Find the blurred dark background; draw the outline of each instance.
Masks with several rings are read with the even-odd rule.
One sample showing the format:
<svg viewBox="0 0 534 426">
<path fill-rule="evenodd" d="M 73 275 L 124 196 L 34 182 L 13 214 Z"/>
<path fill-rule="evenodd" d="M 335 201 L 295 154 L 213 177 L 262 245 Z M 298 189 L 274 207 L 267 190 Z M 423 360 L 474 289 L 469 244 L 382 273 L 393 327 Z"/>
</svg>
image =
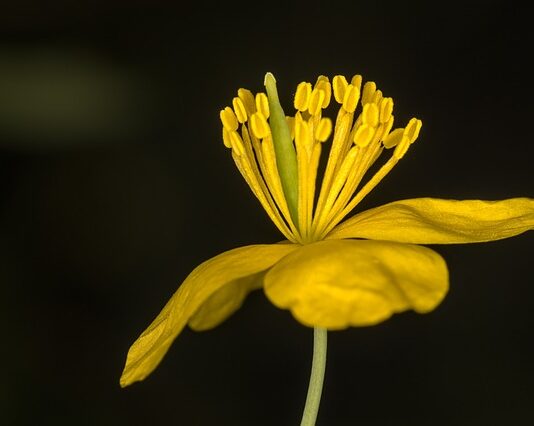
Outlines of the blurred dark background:
<svg viewBox="0 0 534 426">
<path fill-rule="evenodd" d="M 362 209 L 398 199 L 425 196 L 492 199 L 534 195 L 532 166 L 533 144 L 530 133 L 532 110 L 531 26 L 527 11 L 508 1 L 305 2 L 205 4 L 201 2 L 101 1 L 4 2 L 0 16 L 0 316 L 2 327 L 0 350 L 0 425 L 299 425 L 309 374 L 313 333 L 267 302 L 261 291 L 251 295 L 241 310 L 221 326 L 204 334 L 185 330 L 155 373 L 144 382 L 121 390 L 118 381 L 129 345 L 156 315 L 184 277 L 201 262 L 225 250 L 247 244 L 279 241 L 280 236 L 238 173 L 222 141 L 218 111 L 230 103 L 239 86 L 261 91 L 265 71 L 276 74 L 283 103 L 289 108 L 294 87 L 302 80 L 315 81 L 316 75 L 361 74 L 394 98 L 399 123 L 417 115 L 425 123 L 419 140 L 389 177 L 362 204 Z M 508 240 L 478 245 L 434 247 L 449 263 L 452 290 L 442 305 L 430 315 L 401 314 L 376 327 L 330 333 L 327 376 L 318 425 L 534 425 L 532 349 L 533 304 L 532 233 Z"/>
</svg>

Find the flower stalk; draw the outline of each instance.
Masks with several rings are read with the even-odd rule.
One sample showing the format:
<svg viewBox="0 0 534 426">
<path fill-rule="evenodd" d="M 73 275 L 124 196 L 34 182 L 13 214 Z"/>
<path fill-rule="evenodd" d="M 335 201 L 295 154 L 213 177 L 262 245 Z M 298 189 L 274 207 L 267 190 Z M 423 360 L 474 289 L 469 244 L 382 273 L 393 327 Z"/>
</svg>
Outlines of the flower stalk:
<svg viewBox="0 0 534 426">
<path fill-rule="evenodd" d="M 314 328 L 314 334 L 313 357 L 310 379 L 305 406 L 301 423 L 301 426 L 315 426 L 320 403 L 323 385 L 326 366 L 327 348 L 327 330 L 322 328 Z"/>
</svg>

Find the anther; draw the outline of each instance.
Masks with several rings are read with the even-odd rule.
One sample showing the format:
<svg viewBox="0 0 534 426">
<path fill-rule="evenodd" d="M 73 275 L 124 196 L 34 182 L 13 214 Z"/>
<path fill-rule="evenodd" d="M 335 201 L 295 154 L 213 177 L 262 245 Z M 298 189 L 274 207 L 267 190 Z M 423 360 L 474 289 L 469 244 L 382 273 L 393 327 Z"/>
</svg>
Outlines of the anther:
<svg viewBox="0 0 534 426">
<path fill-rule="evenodd" d="M 299 111 L 305 111 L 308 107 L 309 102 L 312 89 L 310 83 L 306 82 L 301 82 L 297 87 L 294 99 L 294 107 Z"/>
<path fill-rule="evenodd" d="M 337 75 L 333 78 L 332 87 L 333 85 L 334 96 L 336 101 L 340 104 L 342 104 L 344 99 L 346 89 L 348 85 L 347 81 L 345 77 L 341 75 Z"/>
<path fill-rule="evenodd" d="M 226 107 L 225 109 L 220 111 L 220 118 L 223 125 L 228 131 L 233 131 L 237 130 L 238 126 L 238 123 L 237 118 L 234 112 L 230 107 Z"/>
<path fill-rule="evenodd" d="M 332 121 L 328 118 L 321 118 L 321 119 L 315 131 L 315 139 L 320 142 L 325 142 L 329 137 L 331 133 L 332 129 Z"/>
<path fill-rule="evenodd" d="M 319 76 L 314 87 L 315 88 L 322 90 L 325 92 L 325 97 L 322 104 L 321 108 L 325 109 L 326 108 L 327 108 L 331 100 L 332 89 L 328 77 L 324 76 Z"/>
<path fill-rule="evenodd" d="M 223 142 L 225 146 L 225 147 L 230 148 L 232 147 L 228 130 L 223 126 L 222 132 Z"/>
<path fill-rule="evenodd" d="M 308 109 L 310 114 L 313 115 L 317 115 L 321 110 L 322 105 L 325 97 L 325 93 L 323 90 L 315 88 L 312 92 L 310 98 Z"/>
<path fill-rule="evenodd" d="M 411 143 L 409 138 L 405 135 L 403 135 L 400 141 L 396 146 L 392 156 L 399 160 L 403 158 L 403 157 L 406 153 Z"/>
<path fill-rule="evenodd" d="M 262 92 L 256 94 L 255 102 L 257 111 L 261 113 L 265 119 L 268 119 L 270 114 L 269 107 L 268 98 L 266 94 Z"/>
<path fill-rule="evenodd" d="M 406 127 L 405 132 L 406 135 L 409 139 L 412 144 L 417 138 L 419 134 L 422 124 L 421 120 L 415 119 L 417 118 L 412 118 Z"/>
<path fill-rule="evenodd" d="M 363 91 L 361 98 L 362 106 L 372 101 L 372 98 L 376 90 L 376 86 L 375 82 L 369 81 L 364 84 Z"/>
<path fill-rule="evenodd" d="M 370 143 L 373 138 L 375 134 L 376 129 L 368 124 L 362 124 L 357 130 L 354 135 L 353 140 L 354 143 L 361 148 L 366 147 Z"/>
<path fill-rule="evenodd" d="M 373 103 L 368 103 L 363 106 L 362 119 L 363 123 L 373 127 L 377 127 L 379 123 L 379 110 L 377 104 Z"/>
<path fill-rule="evenodd" d="M 343 107 L 347 112 L 352 113 L 354 112 L 357 106 L 360 94 L 359 89 L 351 84 L 346 88 L 343 100 Z"/>
<path fill-rule="evenodd" d="M 381 103 L 380 104 L 380 122 L 383 123 L 387 122 L 390 118 L 392 114 L 393 108 L 393 99 L 390 97 L 385 97 L 387 98 L 383 98 Z"/>
<path fill-rule="evenodd" d="M 378 105 L 381 101 L 383 99 L 383 95 L 381 90 L 376 90 L 374 93 L 370 102 L 375 103 Z"/>
<path fill-rule="evenodd" d="M 362 76 L 357 74 L 358 75 L 354 75 L 351 80 L 351 84 L 356 87 L 360 90 L 361 90 L 362 80 Z"/>
<path fill-rule="evenodd" d="M 270 134 L 270 128 L 265 117 L 261 112 L 257 112 L 251 116 L 250 121 L 251 128 L 253 133 L 256 138 L 260 139 L 264 138 Z"/>
<path fill-rule="evenodd" d="M 385 148 L 389 149 L 394 147 L 398 145 L 401 141 L 401 140 L 404 135 L 404 128 L 397 128 L 392 132 L 387 135 L 383 140 L 383 144 Z"/>
<path fill-rule="evenodd" d="M 233 105 L 233 109 L 237 119 L 241 124 L 245 123 L 247 120 L 247 112 L 244 104 L 242 100 L 238 97 L 234 97 L 232 103 Z"/>
<path fill-rule="evenodd" d="M 238 97 L 240 98 L 244 105 L 247 111 L 249 117 L 250 116 L 256 112 L 254 96 L 250 90 L 242 88 L 241 87 L 238 91 Z"/>
</svg>

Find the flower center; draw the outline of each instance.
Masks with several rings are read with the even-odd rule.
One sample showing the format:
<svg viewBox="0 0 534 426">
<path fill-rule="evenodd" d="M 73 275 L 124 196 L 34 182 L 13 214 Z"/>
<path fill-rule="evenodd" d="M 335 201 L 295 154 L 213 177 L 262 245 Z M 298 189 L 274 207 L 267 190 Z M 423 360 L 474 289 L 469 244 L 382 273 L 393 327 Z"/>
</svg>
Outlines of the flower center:
<svg viewBox="0 0 534 426">
<path fill-rule="evenodd" d="M 268 88 L 269 97 L 261 92 L 254 95 L 249 90 L 241 88 L 230 106 L 220 112 L 223 129 L 223 142 L 232 152 L 232 157 L 245 180 L 279 230 L 292 242 L 304 244 L 323 239 L 389 172 L 404 155 L 409 147 L 417 139 L 422 123 L 413 117 L 405 128 L 393 129 L 393 99 L 383 95 L 374 82 L 367 82 L 362 86 L 362 76 L 354 75 L 349 83 L 344 76 L 336 75 L 331 84 L 327 77 L 319 76 L 315 84 L 301 82 L 297 87 L 294 98 L 295 115 L 286 117 L 287 125 L 280 126 L 282 108 L 274 110 L 273 90 Z M 319 191 L 316 184 L 320 157 L 324 144 L 333 132 L 333 138 Z M 366 174 L 385 149 L 394 148 L 389 159 L 368 179 Z M 332 95 L 340 106 L 334 126 L 330 119 L 321 115 L 330 103 Z M 363 107 L 356 116 L 358 103 Z M 266 82 L 273 75 L 267 74 Z M 283 128 L 289 129 L 289 135 Z"/>
</svg>

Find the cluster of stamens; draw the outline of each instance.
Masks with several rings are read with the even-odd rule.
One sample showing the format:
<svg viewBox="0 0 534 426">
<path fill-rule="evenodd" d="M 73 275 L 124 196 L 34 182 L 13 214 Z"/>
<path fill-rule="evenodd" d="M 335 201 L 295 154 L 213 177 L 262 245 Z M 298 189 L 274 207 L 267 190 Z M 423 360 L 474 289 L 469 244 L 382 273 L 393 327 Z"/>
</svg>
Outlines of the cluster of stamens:
<svg viewBox="0 0 534 426">
<path fill-rule="evenodd" d="M 286 118 L 295 151 L 298 174 L 298 198 L 296 214 L 292 214 L 291 208 L 285 195 L 277 164 L 275 148 L 271 129 L 269 99 L 265 93 L 252 94 L 248 89 L 239 89 L 232 102 L 232 107 L 227 107 L 219 113 L 223 126 L 223 140 L 226 147 L 231 148 L 235 163 L 251 189 L 273 221 L 286 238 L 295 243 L 307 243 L 323 239 L 383 178 L 404 155 L 409 147 L 417 138 L 422 124 L 420 120 L 412 118 L 406 127 L 393 130 L 393 99 L 383 95 L 374 82 L 367 82 L 362 86 L 362 76 L 354 75 L 349 83 L 343 75 L 332 78 L 332 84 L 326 76 L 319 76 L 315 84 L 301 82 L 297 87 L 294 98 L 295 115 Z M 332 132 L 334 128 L 332 143 L 320 189 L 316 195 L 317 172 L 323 144 Z M 364 176 L 384 150 L 392 148 L 392 155 L 369 180 L 363 183 Z M 334 127 L 330 119 L 322 116 L 323 110 L 329 106 L 332 95 L 340 106 Z M 359 101 L 363 107 L 357 116 L 355 112 Z"/>
</svg>

